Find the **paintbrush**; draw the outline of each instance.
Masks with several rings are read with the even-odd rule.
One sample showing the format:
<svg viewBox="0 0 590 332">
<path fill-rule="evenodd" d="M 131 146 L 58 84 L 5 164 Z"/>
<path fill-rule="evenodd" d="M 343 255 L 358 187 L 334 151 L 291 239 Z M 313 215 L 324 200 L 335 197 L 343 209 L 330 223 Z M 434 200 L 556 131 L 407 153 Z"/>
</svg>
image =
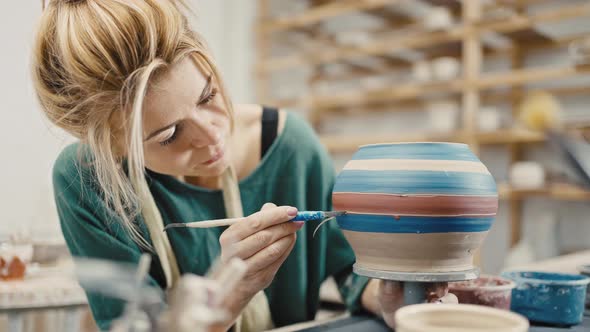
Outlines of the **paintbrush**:
<svg viewBox="0 0 590 332">
<path fill-rule="evenodd" d="M 164 231 L 166 231 L 171 228 L 206 228 L 224 226 L 229 226 L 244 219 L 245 218 L 229 218 L 225 219 L 220 219 L 204 221 L 200 221 L 185 223 L 175 223 L 169 224 L 165 226 Z M 324 220 L 330 218 L 332 218 L 346 214 L 346 211 L 300 211 L 294 218 L 289 221 L 296 221 L 301 222 L 315 220 Z"/>
</svg>

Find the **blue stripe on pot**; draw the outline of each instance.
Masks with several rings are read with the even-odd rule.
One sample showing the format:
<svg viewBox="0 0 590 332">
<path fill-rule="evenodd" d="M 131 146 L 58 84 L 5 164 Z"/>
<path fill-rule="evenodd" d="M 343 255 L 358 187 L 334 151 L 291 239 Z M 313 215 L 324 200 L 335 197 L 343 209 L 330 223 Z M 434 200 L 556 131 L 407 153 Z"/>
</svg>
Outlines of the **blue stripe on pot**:
<svg viewBox="0 0 590 332">
<path fill-rule="evenodd" d="M 338 176 L 333 192 L 373 193 L 394 194 L 435 194 L 458 195 L 497 195 L 496 184 L 493 177 L 487 174 L 459 172 L 406 171 L 370 171 L 346 170 L 341 172 Z"/>
<path fill-rule="evenodd" d="M 404 216 L 398 217 L 383 215 L 348 214 L 343 216 L 337 217 L 338 225 L 344 230 L 363 232 L 392 233 L 439 233 L 462 232 L 481 232 L 489 230 L 494 219 L 490 217 L 436 217 L 414 216 Z"/>
<path fill-rule="evenodd" d="M 411 159 L 434 160 L 456 160 L 480 162 L 476 155 L 472 153 L 467 145 L 454 143 L 406 143 L 402 144 L 382 144 L 363 146 L 353 155 L 352 160 L 375 159 Z"/>
</svg>

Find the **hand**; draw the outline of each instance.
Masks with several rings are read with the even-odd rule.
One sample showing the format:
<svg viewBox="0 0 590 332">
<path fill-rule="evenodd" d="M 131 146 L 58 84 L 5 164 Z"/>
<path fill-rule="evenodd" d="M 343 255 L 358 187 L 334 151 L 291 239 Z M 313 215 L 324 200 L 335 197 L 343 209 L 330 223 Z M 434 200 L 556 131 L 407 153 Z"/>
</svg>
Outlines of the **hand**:
<svg viewBox="0 0 590 332">
<path fill-rule="evenodd" d="M 389 327 L 395 328 L 395 312 L 404 305 L 404 300 L 403 283 L 393 281 L 372 279 L 363 296 L 363 303 L 365 307 L 376 314 L 381 316 Z M 458 303 L 457 297 L 454 294 L 448 293 L 448 283 L 432 283 L 427 286 L 425 302 L 436 303 Z M 376 301 L 372 301 L 371 298 L 376 298 Z"/>
<path fill-rule="evenodd" d="M 448 292 L 448 283 L 444 282 L 439 282 L 441 283 L 436 283 L 430 284 L 427 290 L 427 302 L 432 303 L 458 303 L 458 298 L 453 294 Z"/>
<path fill-rule="evenodd" d="M 303 226 L 303 222 L 288 222 L 298 213 L 296 208 L 285 206 L 278 207 L 271 203 L 266 203 L 261 210 L 232 225 L 222 233 L 219 240 L 221 245 L 221 261 L 227 261 L 233 257 L 237 257 L 245 261 L 247 265 L 247 271 L 244 277 L 228 300 L 224 305 L 230 313 L 234 320 L 248 303 L 255 294 L 269 286 L 278 270 L 291 251 L 296 241 L 296 231 Z"/>
<path fill-rule="evenodd" d="M 379 280 L 377 295 L 377 298 L 379 306 L 379 313 L 389 327 L 394 328 L 395 326 L 394 316 L 396 311 L 404 305 L 404 295 L 402 285 L 400 282 L 385 280 Z"/>
</svg>

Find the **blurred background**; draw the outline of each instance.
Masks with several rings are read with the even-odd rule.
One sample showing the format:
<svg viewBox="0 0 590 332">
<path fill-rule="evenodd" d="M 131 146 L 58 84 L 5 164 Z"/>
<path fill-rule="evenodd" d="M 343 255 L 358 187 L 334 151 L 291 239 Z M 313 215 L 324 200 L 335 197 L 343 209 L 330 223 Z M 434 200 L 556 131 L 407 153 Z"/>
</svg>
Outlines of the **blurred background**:
<svg viewBox="0 0 590 332">
<path fill-rule="evenodd" d="M 270 1 L 258 1 L 256 25 L 256 95 L 259 102 L 290 108 L 305 113 L 318 132 L 323 143 L 333 156 L 337 169 L 342 167 L 359 145 L 383 142 L 426 141 L 451 141 L 468 143 L 492 172 L 498 184 L 501 199 L 499 215 L 480 255 L 483 271 L 495 274 L 505 267 L 585 249 L 590 245 L 588 217 L 590 193 L 580 187 L 576 175 L 559 150 L 546 141 L 545 130 L 582 136 L 590 124 L 589 93 L 590 77 L 585 63 L 590 35 L 590 4 L 586 1 L 462 1 L 444 0 L 414 1 Z"/>
<path fill-rule="evenodd" d="M 496 273 L 507 267 L 590 249 L 590 193 L 559 150 L 547 140 L 546 129 L 584 139 L 590 127 L 590 5 L 587 0 L 363 0 L 189 0 L 196 14 L 191 20 L 196 30 L 206 36 L 235 103 L 258 103 L 282 107 L 302 114 L 310 120 L 339 170 L 359 145 L 382 142 L 427 141 L 451 141 L 468 143 L 496 178 L 501 199 L 498 217 L 480 255 L 480 264 L 485 273 Z M 45 121 L 34 94 L 29 69 L 33 34 L 42 9 L 41 0 L 27 0 L 0 11 L 0 35 L 3 42 L 0 65 L 0 106 L 6 116 L 0 138 L 3 165 L 0 175 L 0 204 L 3 214 L 0 226 L 0 241 L 25 237 L 39 248 L 59 248 L 63 243 L 53 200 L 51 173 L 53 163 L 61 149 L 74 140 Z"/>
</svg>

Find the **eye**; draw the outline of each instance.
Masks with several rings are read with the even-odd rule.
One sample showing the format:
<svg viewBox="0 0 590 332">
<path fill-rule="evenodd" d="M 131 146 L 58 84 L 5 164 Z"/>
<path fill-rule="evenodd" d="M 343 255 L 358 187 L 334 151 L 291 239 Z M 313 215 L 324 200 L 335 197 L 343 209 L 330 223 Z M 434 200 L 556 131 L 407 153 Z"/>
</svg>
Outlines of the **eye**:
<svg viewBox="0 0 590 332">
<path fill-rule="evenodd" d="M 179 123 L 174 127 L 174 131 L 170 137 L 163 141 L 159 143 L 162 146 L 166 146 L 174 142 L 177 138 L 182 128 L 181 124 Z"/>
<path fill-rule="evenodd" d="M 204 98 L 199 103 L 199 105 L 202 105 L 207 104 L 213 100 L 217 93 L 217 89 L 213 88 L 215 89 L 212 89 L 211 93 Z"/>
</svg>

